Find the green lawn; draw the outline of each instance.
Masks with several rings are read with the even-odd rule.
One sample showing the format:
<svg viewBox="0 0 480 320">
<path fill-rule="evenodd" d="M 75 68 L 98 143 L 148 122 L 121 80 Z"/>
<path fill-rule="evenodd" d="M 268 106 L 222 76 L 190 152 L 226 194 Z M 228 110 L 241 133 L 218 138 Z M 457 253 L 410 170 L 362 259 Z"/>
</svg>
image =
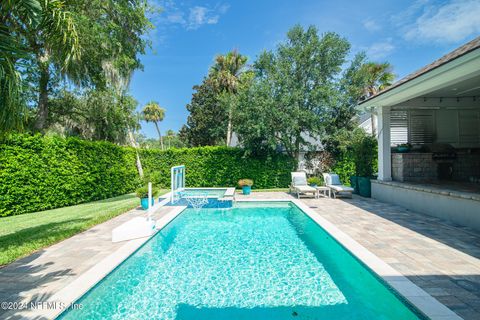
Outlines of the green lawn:
<svg viewBox="0 0 480 320">
<path fill-rule="evenodd" d="M 132 209 L 139 205 L 139 199 L 133 194 L 129 194 L 113 198 L 67 207 L 45 211 L 0 218 L 0 265 L 5 265 L 21 257 L 26 256 L 40 249 L 58 242 Z M 161 195 L 166 193 L 170 190 L 161 190 Z"/>
</svg>

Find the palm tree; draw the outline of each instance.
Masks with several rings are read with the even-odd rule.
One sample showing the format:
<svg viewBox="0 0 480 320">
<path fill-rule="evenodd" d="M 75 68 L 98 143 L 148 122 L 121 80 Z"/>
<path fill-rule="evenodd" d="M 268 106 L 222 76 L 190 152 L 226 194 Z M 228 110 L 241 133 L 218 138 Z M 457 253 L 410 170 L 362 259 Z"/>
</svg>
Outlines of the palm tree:
<svg viewBox="0 0 480 320">
<path fill-rule="evenodd" d="M 143 112 L 143 117 L 146 122 L 150 122 L 154 123 L 158 133 L 161 147 L 162 151 L 164 148 L 163 140 L 159 126 L 159 122 L 163 121 L 165 116 L 165 109 L 159 106 L 160 105 L 156 102 L 152 101 L 148 103 L 147 103 L 143 109 L 142 114 Z"/>
<path fill-rule="evenodd" d="M 2 80 L 2 97 L 4 91 L 8 91 L 13 97 L 18 94 L 18 82 L 15 75 L 10 67 L 3 67 L 7 61 L 13 62 L 14 72 L 18 66 L 15 65 L 18 59 L 15 55 L 15 50 L 6 50 L 3 48 L 18 48 L 22 51 L 31 53 L 39 69 L 37 118 L 35 124 L 35 129 L 42 130 L 45 126 L 48 115 L 48 88 L 50 80 L 52 67 L 63 75 L 75 81 L 76 75 L 80 75 L 79 71 L 75 70 L 73 62 L 79 59 L 80 55 L 79 40 L 73 15 L 67 8 L 66 2 L 59 0 L 3 0 L 0 9 L 0 31 L 2 35 L 0 41 L 0 59 L 4 72 L 6 71 L 10 85 L 4 85 Z M 15 100 L 7 97 L 7 101 L 1 101 L 2 111 L 12 107 L 3 103 L 10 103 Z"/>
<path fill-rule="evenodd" d="M 25 46 L 15 35 L 12 31 L 14 27 L 14 23 L 32 26 L 39 25 L 42 8 L 37 0 L 25 0 L 21 1 L 15 0 L 4 0 L 0 6 L 0 135 L 13 129 L 20 129 L 23 124 L 23 116 L 25 109 L 25 105 L 21 100 L 21 89 L 20 76 L 16 64 L 21 58 L 25 58 L 27 53 Z"/>
<path fill-rule="evenodd" d="M 225 95 L 228 109 L 228 120 L 226 142 L 226 146 L 230 145 L 233 127 L 232 126 L 233 110 L 234 106 L 231 97 L 237 93 L 240 83 L 241 76 L 245 69 L 247 57 L 242 55 L 235 50 L 234 50 L 224 55 L 218 55 L 215 59 L 215 63 L 211 68 L 210 73 L 218 89 Z"/>
<path fill-rule="evenodd" d="M 387 62 L 383 63 L 367 62 L 362 66 L 362 70 L 364 73 L 365 78 L 364 97 L 367 98 L 376 94 L 382 90 L 392 85 L 395 78 L 395 76 L 392 71 L 392 67 L 390 63 Z M 376 136 L 376 117 L 372 111 L 371 116 L 372 134 Z"/>
<path fill-rule="evenodd" d="M 171 139 L 175 136 L 175 132 L 172 130 L 170 129 L 166 131 L 166 135 L 168 140 L 168 147 L 170 150 L 171 146 Z"/>
</svg>

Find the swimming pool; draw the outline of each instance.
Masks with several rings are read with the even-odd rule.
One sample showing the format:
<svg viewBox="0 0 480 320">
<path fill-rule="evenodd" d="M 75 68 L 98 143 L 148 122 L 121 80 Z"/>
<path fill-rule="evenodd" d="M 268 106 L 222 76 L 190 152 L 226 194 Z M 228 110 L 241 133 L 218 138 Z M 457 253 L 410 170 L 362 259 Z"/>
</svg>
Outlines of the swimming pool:
<svg viewBox="0 0 480 320">
<path fill-rule="evenodd" d="M 227 188 L 186 188 L 179 192 L 183 198 L 184 197 L 203 196 L 220 198 L 224 196 L 227 190 Z"/>
<path fill-rule="evenodd" d="M 171 200 L 167 205 L 172 206 L 186 206 L 192 208 L 231 208 L 233 205 L 235 188 L 186 188 L 175 191 L 175 201 Z"/>
<path fill-rule="evenodd" d="M 60 319 L 420 319 L 417 315 L 363 265 L 295 205 L 289 202 L 247 203 L 238 202 L 238 205 L 229 210 L 211 209 L 187 209 L 157 234 L 78 301 L 84 308 L 80 310 L 70 310 L 62 315 Z"/>
</svg>

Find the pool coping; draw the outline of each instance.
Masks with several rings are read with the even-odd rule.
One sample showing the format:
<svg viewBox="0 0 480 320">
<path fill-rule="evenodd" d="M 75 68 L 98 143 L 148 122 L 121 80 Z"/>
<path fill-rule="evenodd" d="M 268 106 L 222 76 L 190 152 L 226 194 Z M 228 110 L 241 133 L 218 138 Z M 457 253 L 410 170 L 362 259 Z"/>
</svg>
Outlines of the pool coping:
<svg viewBox="0 0 480 320">
<path fill-rule="evenodd" d="M 364 264 L 402 297 L 427 317 L 433 320 L 449 320 L 463 319 L 437 300 L 363 246 L 320 215 L 299 199 L 242 199 L 237 202 L 290 202 L 294 204 L 326 231 L 347 250 Z M 116 268 L 176 217 L 188 207 L 179 206 L 156 221 L 156 232 L 148 237 L 141 238 L 127 241 L 124 245 L 112 253 L 52 296 L 46 301 L 58 305 L 69 306 L 73 304 Z M 65 309 L 59 308 L 30 310 L 27 318 L 45 317 L 53 319 L 59 316 Z M 158 209 L 168 202 L 168 198 L 156 205 L 151 209 Z"/>
</svg>

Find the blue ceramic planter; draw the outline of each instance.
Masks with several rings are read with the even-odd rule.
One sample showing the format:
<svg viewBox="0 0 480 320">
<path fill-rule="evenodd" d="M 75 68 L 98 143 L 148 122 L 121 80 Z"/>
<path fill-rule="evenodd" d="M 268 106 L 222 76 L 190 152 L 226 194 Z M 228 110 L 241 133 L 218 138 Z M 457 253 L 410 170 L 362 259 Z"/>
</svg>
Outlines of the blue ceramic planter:
<svg viewBox="0 0 480 320">
<path fill-rule="evenodd" d="M 242 189 L 244 195 L 249 195 L 251 192 L 251 186 L 243 186 Z"/>
<path fill-rule="evenodd" d="M 141 207 L 145 210 L 149 209 L 148 208 L 148 198 L 143 198 L 139 201 L 141 202 Z M 151 205 L 152 207 L 154 204 L 154 198 L 152 198 Z"/>
</svg>

